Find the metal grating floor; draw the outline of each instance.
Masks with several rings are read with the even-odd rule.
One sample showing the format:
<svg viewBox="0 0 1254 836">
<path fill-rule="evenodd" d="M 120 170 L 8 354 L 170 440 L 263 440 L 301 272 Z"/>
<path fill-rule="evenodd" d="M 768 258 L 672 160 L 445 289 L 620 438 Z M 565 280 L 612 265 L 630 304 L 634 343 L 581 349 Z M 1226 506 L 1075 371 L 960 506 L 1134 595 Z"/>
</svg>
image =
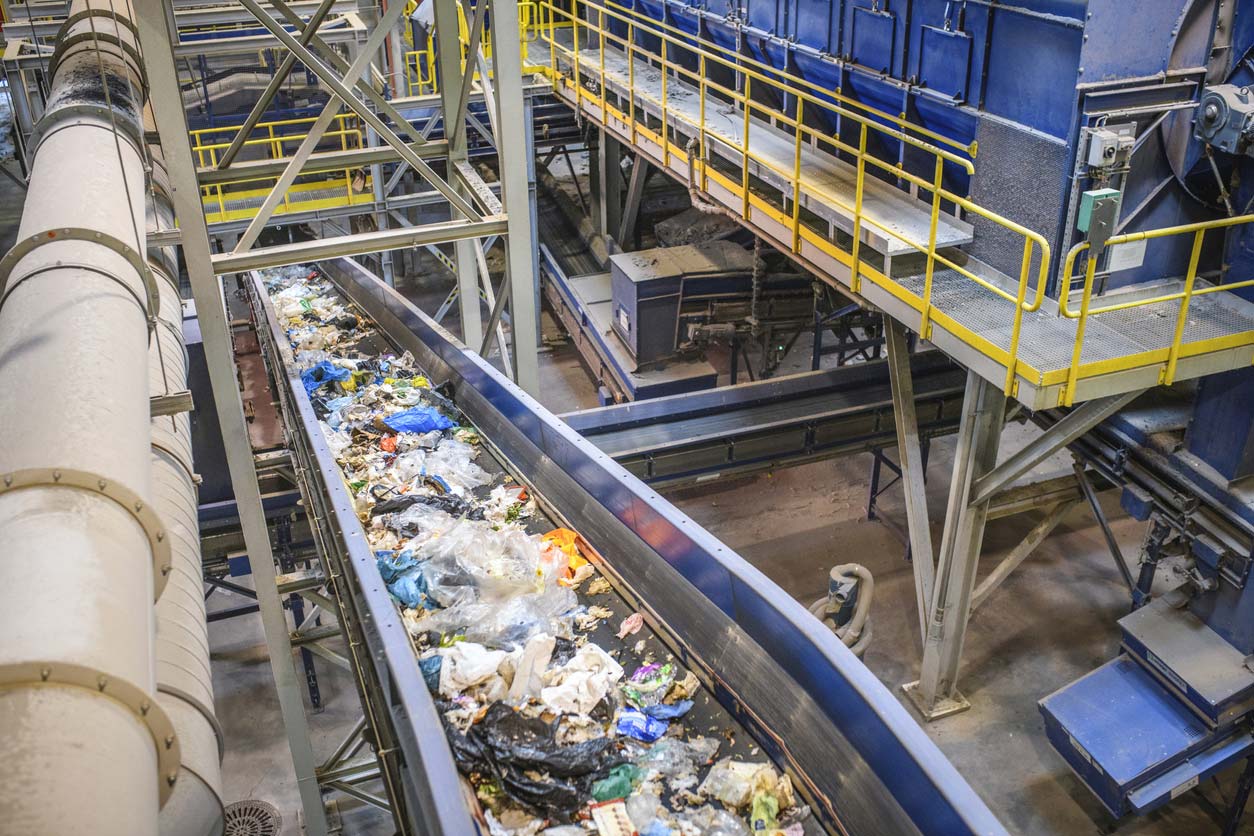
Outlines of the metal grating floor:
<svg viewBox="0 0 1254 836">
<path fill-rule="evenodd" d="M 222 211 L 219 207 L 224 206 L 226 212 L 260 209 L 265 200 L 265 194 L 245 197 L 235 198 L 228 198 L 220 203 L 214 198 L 205 198 L 204 203 L 207 209 L 214 211 Z M 307 190 L 289 194 L 289 204 L 298 204 L 340 198 L 348 202 L 343 187 Z M 281 214 L 285 209 L 284 204 L 280 203 L 276 209 L 274 214 Z"/>
<path fill-rule="evenodd" d="M 1167 348 L 1173 339 L 1179 305 L 1178 300 L 1090 316 L 1086 328 L 1081 363 L 1087 364 Z M 1001 348 L 1009 349 L 1015 305 L 983 288 L 953 270 L 945 269 L 934 273 L 932 300 L 935 307 Z M 1070 367 L 1077 322 L 1045 310 L 1024 314 L 1020 342 L 1020 358 L 1045 373 Z M 1249 304 L 1225 292 L 1196 297 L 1191 302 L 1183 340 L 1184 344 L 1254 330 L 1254 312 Z M 896 279 L 900 285 L 921 297 L 924 285 L 923 274 Z"/>
</svg>

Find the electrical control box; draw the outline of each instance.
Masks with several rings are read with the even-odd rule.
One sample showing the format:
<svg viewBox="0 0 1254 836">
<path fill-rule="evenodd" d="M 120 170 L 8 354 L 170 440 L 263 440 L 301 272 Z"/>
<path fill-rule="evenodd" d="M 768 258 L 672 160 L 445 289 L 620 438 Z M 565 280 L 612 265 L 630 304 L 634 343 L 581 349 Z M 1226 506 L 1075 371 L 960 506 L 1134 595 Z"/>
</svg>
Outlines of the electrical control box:
<svg viewBox="0 0 1254 836">
<path fill-rule="evenodd" d="M 1130 156 L 1135 142 L 1135 124 L 1124 124 L 1111 127 L 1096 128 L 1089 131 L 1088 150 L 1086 160 L 1089 168 L 1108 168 L 1125 163 Z"/>
</svg>

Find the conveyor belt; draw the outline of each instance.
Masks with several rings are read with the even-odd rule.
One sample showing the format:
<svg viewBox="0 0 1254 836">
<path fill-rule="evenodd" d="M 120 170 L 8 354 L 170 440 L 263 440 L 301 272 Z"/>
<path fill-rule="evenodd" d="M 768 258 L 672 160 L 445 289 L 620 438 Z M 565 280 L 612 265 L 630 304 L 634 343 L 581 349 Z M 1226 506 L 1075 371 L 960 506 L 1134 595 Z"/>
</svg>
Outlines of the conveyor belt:
<svg viewBox="0 0 1254 836">
<path fill-rule="evenodd" d="M 714 390 L 591 409 L 561 416 L 566 422 L 638 477 L 651 484 L 678 484 L 870 450 L 896 444 L 887 361 L 878 361 Z M 957 430 L 966 374 L 939 352 L 925 352 L 911 358 L 920 434 L 926 439 Z"/>
<path fill-rule="evenodd" d="M 683 665 L 697 673 L 722 708 L 753 734 L 763 753 L 787 768 L 825 826 L 849 833 L 1003 833 L 1003 829 L 897 701 L 837 639 L 762 574 L 670 506 L 444 332 L 411 304 L 351 260 L 342 259 L 325 265 L 339 289 L 380 327 L 396 348 L 410 350 L 433 380 L 450 382 L 456 402 L 506 468 L 530 486 L 554 521 L 575 529 L 604 552 L 602 569 L 628 606 L 640 611 Z M 379 741 L 389 747 L 408 831 L 436 834 L 470 832 L 451 755 L 407 635 L 382 582 L 347 492 L 304 390 L 290 369 L 276 375 L 298 467 L 306 484 L 308 509 L 321 525 L 325 559 L 349 581 L 336 586 L 351 638 L 369 650 L 354 660 Z M 271 317 L 266 328 L 272 360 L 285 338 Z M 261 289 L 255 278 L 251 290 L 259 298 Z"/>
</svg>

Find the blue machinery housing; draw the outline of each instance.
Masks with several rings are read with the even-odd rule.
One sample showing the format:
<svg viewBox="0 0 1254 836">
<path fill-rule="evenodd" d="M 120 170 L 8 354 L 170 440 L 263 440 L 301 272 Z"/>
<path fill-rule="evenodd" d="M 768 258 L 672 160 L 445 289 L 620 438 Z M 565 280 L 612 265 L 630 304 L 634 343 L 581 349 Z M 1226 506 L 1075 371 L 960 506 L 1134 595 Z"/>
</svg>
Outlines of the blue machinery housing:
<svg viewBox="0 0 1254 836">
<path fill-rule="evenodd" d="M 789 768 L 822 822 L 837 833 L 999 834 L 1005 830 L 889 691 L 827 630 L 772 582 L 533 400 L 401 296 L 352 261 L 343 258 L 324 267 L 337 286 L 402 349 L 409 349 L 433 377 L 451 381 L 458 404 L 517 476 L 532 486 L 555 516 L 597 543 L 611 543 L 608 572 L 635 606 L 654 615 L 679 656 L 711 685 L 717 698 L 751 729 L 763 747 Z M 348 628 L 369 650 L 369 705 L 401 752 L 395 770 L 415 832 L 455 834 L 472 832 L 457 786 L 456 768 L 400 619 L 382 583 L 338 471 L 301 386 L 291 378 L 278 386 L 306 490 L 316 510 L 330 558 L 356 570 Z M 277 369 L 286 343 L 260 286 L 253 280 L 253 304 L 272 367 Z"/>
</svg>

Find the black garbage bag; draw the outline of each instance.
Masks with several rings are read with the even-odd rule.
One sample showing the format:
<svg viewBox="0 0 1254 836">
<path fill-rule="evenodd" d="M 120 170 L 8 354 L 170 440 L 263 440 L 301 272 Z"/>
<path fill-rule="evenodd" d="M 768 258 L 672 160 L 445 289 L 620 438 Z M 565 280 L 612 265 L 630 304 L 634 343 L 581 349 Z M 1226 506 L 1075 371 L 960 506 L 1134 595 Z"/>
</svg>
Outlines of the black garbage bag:
<svg viewBox="0 0 1254 836">
<path fill-rule="evenodd" d="M 567 745 L 560 745 L 556 739 L 556 724 L 523 715 L 502 702 L 496 702 L 488 708 L 483 718 L 464 735 L 446 723 L 445 729 L 459 769 L 464 773 L 489 772 L 495 776 L 506 794 L 515 800 L 552 816 L 568 819 L 588 801 L 592 782 L 625 761 L 612 738 L 600 738 Z"/>
<path fill-rule="evenodd" d="M 464 514 L 470 520 L 484 520 L 484 512 L 482 508 L 472 506 L 465 500 L 453 494 L 427 495 L 412 495 L 402 494 L 378 501 L 371 509 L 371 516 L 375 517 L 391 513 L 397 513 L 417 504 L 424 504 L 445 512 L 454 517 L 460 517 Z M 411 537 L 416 531 L 408 532 Z"/>
</svg>

